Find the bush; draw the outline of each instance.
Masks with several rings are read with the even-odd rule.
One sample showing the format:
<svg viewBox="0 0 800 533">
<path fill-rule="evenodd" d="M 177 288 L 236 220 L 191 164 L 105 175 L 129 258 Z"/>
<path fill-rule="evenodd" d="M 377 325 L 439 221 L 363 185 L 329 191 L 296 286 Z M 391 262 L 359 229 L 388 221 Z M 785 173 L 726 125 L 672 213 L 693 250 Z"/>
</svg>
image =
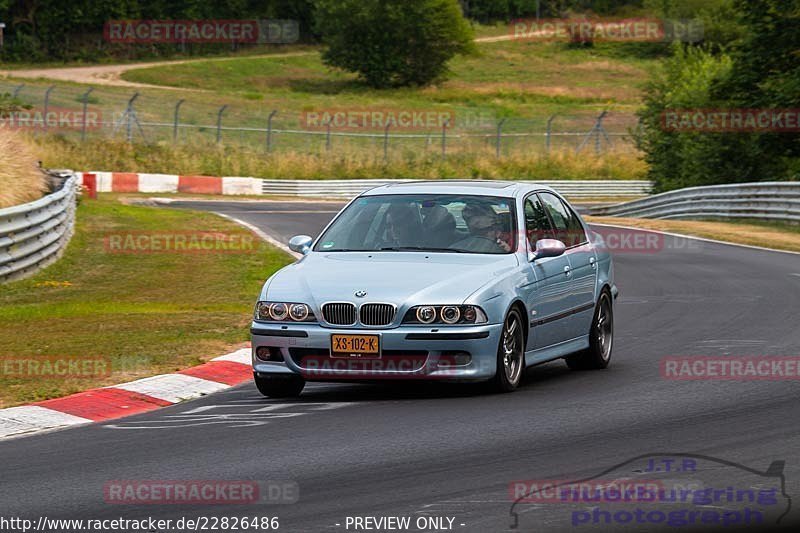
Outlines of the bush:
<svg viewBox="0 0 800 533">
<path fill-rule="evenodd" d="M 427 85 L 444 77 L 447 73 L 447 62 L 458 53 L 471 53 L 474 49 L 472 30 L 464 18 L 456 0 L 317 0 L 317 30 L 327 47 L 323 55 L 324 62 L 328 65 L 356 73 L 370 86 L 380 88 L 400 86 Z"/>
<path fill-rule="evenodd" d="M 645 159 L 650 165 L 649 178 L 653 180 L 658 191 L 662 191 L 691 186 L 746 181 L 752 178 L 752 169 L 739 166 L 734 152 L 751 149 L 745 139 L 748 135 L 735 133 L 669 132 L 662 127 L 662 117 L 667 110 L 704 109 L 726 106 L 713 97 L 716 86 L 726 81 L 731 72 L 732 64 L 731 58 L 726 55 L 715 55 L 704 49 L 675 45 L 674 55 L 664 61 L 662 72 L 657 73 L 646 89 L 645 105 L 638 114 L 641 120 L 641 128 L 635 135 L 638 148 L 646 154 Z"/>
</svg>

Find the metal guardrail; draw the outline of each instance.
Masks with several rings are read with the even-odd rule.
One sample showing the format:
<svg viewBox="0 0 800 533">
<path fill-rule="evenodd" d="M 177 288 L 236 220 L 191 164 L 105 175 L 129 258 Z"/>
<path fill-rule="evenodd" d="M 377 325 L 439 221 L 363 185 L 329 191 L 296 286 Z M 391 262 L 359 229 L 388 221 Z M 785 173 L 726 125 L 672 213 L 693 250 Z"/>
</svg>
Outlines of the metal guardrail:
<svg viewBox="0 0 800 533">
<path fill-rule="evenodd" d="M 77 178 L 72 174 L 56 192 L 33 202 L 0 210 L 0 283 L 18 280 L 32 275 L 59 258 L 74 232 Z"/>
<path fill-rule="evenodd" d="M 308 197 L 351 198 L 372 188 L 387 184 L 408 182 L 413 180 L 263 180 L 262 195 L 273 195 Z M 627 197 L 645 196 L 652 190 L 652 183 L 648 181 L 606 180 L 564 180 L 562 181 L 520 181 L 520 183 L 534 183 L 551 187 L 562 194 L 572 199 Z"/>
<path fill-rule="evenodd" d="M 643 199 L 621 204 L 591 209 L 591 214 L 597 216 L 634 217 L 641 218 L 678 219 L 709 218 L 741 218 L 766 219 L 793 222 L 800 222 L 800 182 L 759 182 L 753 183 L 723 185 L 688 188 L 656 195 Z"/>
</svg>

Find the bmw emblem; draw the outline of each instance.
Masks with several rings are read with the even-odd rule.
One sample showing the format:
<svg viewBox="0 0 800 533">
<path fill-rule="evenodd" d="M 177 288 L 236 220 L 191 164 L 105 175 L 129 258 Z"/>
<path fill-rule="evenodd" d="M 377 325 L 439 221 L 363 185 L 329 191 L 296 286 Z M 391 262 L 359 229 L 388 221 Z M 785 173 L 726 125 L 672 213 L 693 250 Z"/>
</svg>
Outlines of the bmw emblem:
<svg viewBox="0 0 800 533">
<path fill-rule="evenodd" d="M 361 290 L 354 293 L 357 298 L 362 298 L 366 297 L 368 293 L 364 290 Z"/>
</svg>

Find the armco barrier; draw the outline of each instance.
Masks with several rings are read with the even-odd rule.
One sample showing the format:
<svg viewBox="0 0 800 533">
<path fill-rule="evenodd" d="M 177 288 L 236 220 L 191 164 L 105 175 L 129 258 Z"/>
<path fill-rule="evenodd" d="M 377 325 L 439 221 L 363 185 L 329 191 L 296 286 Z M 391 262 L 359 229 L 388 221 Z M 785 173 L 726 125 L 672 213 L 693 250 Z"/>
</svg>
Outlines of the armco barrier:
<svg viewBox="0 0 800 533">
<path fill-rule="evenodd" d="M 351 198 L 369 189 L 386 184 L 408 182 L 412 180 L 277 180 L 242 177 L 181 176 L 160 174 L 103 172 L 82 173 L 96 176 L 97 192 L 183 193 L 237 195 L 272 195 L 302 197 Z M 520 183 L 536 183 L 552 187 L 571 199 L 635 197 L 648 195 L 653 185 L 648 181 L 618 180 L 562 180 L 558 181 L 520 181 Z"/>
<path fill-rule="evenodd" d="M 756 182 L 758 183 L 735 184 L 688 188 L 656 195 L 643 199 L 611 206 L 592 209 L 591 214 L 597 216 L 673 219 L 720 218 L 741 218 L 766 219 L 793 222 L 800 222 L 800 182 Z"/>
<path fill-rule="evenodd" d="M 387 184 L 408 182 L 413 180 L 263 180 L 262 193 L 266 195 L 278 195 L 308 197 L 324 197 L 351 198 L 371 188 Z M 648 181 L 606 180 L 565 180 L 563 181 L 520 181 L 520 183 L 535 183 L 551 187 L 568 197 L 573 199 L 611 197 L 628 197 L 643 196 L 649 194 L 653 184 Z"/>
<path fill-rule="evenodd" d="M 0 283 L 21 279 L 31 275 L 58 259 L 69 241 L 74 231 L 76 187 L 77 178 L 73 175 L 66 180 L 58 191 L 33 202 L 0 210 Z"/>
</svg>

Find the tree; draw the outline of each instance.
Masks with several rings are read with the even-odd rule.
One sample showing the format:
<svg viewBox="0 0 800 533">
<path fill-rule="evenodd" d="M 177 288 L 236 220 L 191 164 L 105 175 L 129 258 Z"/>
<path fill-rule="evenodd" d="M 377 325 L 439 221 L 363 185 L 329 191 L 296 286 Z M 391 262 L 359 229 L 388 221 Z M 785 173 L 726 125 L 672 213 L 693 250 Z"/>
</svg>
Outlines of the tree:
<svg viewBox="0 0 800 533">
<path fill-rule="evenodd" d="M 474 49 L 472 30 L 462 15 L 457 0 L 317 0 L 316 28 L 327 48 L 323 54 L 323 61 L 328 65 L 359 74 L 362 79 L 372 87 L 381 88 L 397 86 L 426 85 L 443 78 L 448 73 L 447 62 L 457 54 L 471 53 Z"/>
</svg>

